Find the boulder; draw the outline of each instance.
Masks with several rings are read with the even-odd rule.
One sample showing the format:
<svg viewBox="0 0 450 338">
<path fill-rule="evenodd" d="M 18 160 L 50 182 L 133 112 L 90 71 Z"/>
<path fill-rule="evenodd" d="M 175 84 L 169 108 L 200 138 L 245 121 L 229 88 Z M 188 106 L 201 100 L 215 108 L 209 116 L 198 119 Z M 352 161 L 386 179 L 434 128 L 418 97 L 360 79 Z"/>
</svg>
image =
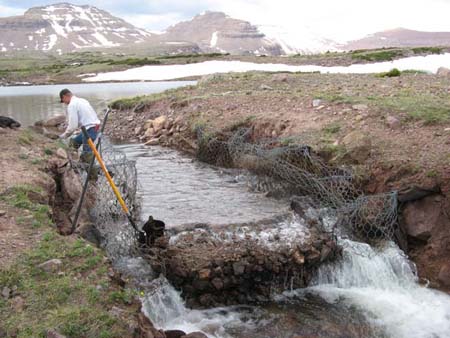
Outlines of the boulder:
<svg viewBox="0 0 450 338">
<path fill-rule="evenodd" d="M 400 120 L 393 116 L 387 116 L 386 121 L 386 125 L 391 129 L 396 129 L 400 128 L 401 124 Z"/>
<path fill-rule="evenodd" d="M 144 124 L 143 126 L 144 130 L 148 130 L 146 129 L 153 127 L 153 120 L 149 119 L 151 120 L 147 120 Z"/>
<path fill-rule="evenodd" d="M 149 127 L 151 128 L 148 128 L 144 134 L 144 137 L 149 138 L 153 138 L 155 135 L 155 131 L 153 127 Z"/>
<path fill-rule="evenodd" d="M 446 262 L 448 263 L 444 263 L 444 264 L 441 268 L 439 273 L 438 278 L 441 283 L 447 287 L 450 287 L 450 262 Z"/>
<path fill-rule="evenodd" d="M 163 332 L 165 333 L 166 338 L 181 338 L 181 337 L 186 335 L 187 334 L 183 331 L 179 330 L 167 330 Z"/>
<path fill-rule="evenodd" d="M 68 170 L 64 172 L 62 179 L 62 183 L 61 187 L 63 194 L 64 197 L 66 197 L 72 201 L 74 201 L 78 200 L 79 196 L 81 195 L 82 185 L 79 175 L 76 174 L 74 170 Z"/>
<path fill-rule="evenodd" d="M 60 125 L 65 123 L 66 119 L 65 115 L 63 114 L 57 114 L 59 115 L 55 115 L 45 120 L 36 122 L 35 125 L 39 126 L 48 127 L 56 127 Z"/>
<path fill-rule="evenodd" d="M 68 159 L 68 155 L 66 151 L 64 149 L 60 148 L 58 148 L 56 152 L 56 156 L 57 156 L 62 159 L 66 159 L 66 160 Z"/>
<path fill-rule="evenodd" d="M 436 204 L 434 196 L 429 196 L 422 199 L 407 204 L 403 211 L 402 225 L 408 236 L 425 241 L 429 239 L 433 228 L 437 223 L 440 217 L 440 208 Z"/>
<path fill-rule="evenodd" d="M 55 272 L 59 270 L 63 263 L 62 262 L 60 259 L 52 259 L 38 265 L 39 268 L 47 272 Z"/>
<path fill-rule="evenodd" d="M 138 316 L 138 326 L 139 324 L 138 331 L 138 337 L 141 338 L 165 338 L 165 334 L 161 331 L 156 329 L 153 324 L 143 313 L 139 313 Z"/>
<path fill-rule="evenodd" d="M 167 116 L 163 115 L 153 120 L 153 121 L 152 125 L 155 132 L 156 133 L 157 133 L 163 129 L 168 121 L 168 120 Z"/>
<path fill-rule="evenodd" d="M 369 157 L 371 152 L 372 144 L 370 137 L 368 135 L 356 130 L 348 134 L 342 139 L 341 144 L 345 146 L 346 152 L 344 155 L 344 159 L 346 159 L 355 164 L 363 164 Z"/>
<path fill-rule="evenodd" d="M 436 74 L 439 76 L 450 76 L 450 69 L 449 69 L 445 67 L 439 67 Z"/>
</svg>

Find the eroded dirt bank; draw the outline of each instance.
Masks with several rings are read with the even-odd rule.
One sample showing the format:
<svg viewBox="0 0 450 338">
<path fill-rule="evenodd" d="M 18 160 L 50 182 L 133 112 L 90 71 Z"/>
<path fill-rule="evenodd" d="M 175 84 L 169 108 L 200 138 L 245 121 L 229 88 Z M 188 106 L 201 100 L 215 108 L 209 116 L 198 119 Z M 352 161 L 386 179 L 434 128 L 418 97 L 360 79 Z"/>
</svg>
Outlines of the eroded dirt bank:
<svg viewBox="0 0 450 338">
<path fill-rule="evenodd" d="M 112 104 L 118 110 L 111 118 L 110 135 L 119 140 L 147 142 L 148 145 L 160 144 L 175 147 L 192 153 L 196 153 L 196 130 L 202 126 L 215 133 L 235 130 L 240 126 L 251 126 L 257 138 L 277 139 L 280 144 L 302 144 L 310 146 L 331 164 L 350 165 L 357 175 L 361 187 L 369 194 L 399 190 L 400 214 L 400 225 L 407 235 L 408 254 L 417 264 L 420 277 L 430 281 L 433 287 L 449 290 L 450 282 L 450 220 L 448 212 L 450 208 L 450 105 L 447 99 L 450 83 L 449 77 L 408 72 L 392 78 L 372 75 L 280 74 L 267 74 L 255 73 L 208 76 L 199 81 L 199 86 L 184 88 L 142 98 L 118 100 Z"/>
<path fill-rule="evenodd" d="M 2 173 L 0 177 L 0 337 L 135 337 L 160 338 L 173 337 L 174 332 L 159 330 L 141 313 L 140 291 L 113 269 L 112 264 L 103 250 L 79 236 L 86 234 L 80 226 L 74 234 L 68 236 L 68 216 L 73 204 L 69 195 L 77 193 L 77 182 L 70 179 L 67 155 L 64 144 L 56 142 L 29 129 L 0 129 L 0 165 Z M 187 333 L 177 330 L 175 337 L 181 337 Z M 203 334 L 197 332 L 195 337 L 204 338 Z"/>
</svg>

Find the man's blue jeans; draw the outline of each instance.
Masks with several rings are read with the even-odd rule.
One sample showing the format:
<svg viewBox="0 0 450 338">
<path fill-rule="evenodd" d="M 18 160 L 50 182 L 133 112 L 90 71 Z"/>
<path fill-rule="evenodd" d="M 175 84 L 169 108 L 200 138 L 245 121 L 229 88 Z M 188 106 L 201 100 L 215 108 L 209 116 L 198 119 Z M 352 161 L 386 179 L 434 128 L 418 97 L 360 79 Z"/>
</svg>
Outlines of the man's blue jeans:
<svg viewBox="0 0 450 338">
<path fill-rule="evenodd" d="M 83 133 L 80 133 L 74 137 L 72 137 L 71 141 L 74 145 L 74 146 L 77 150 L 83 144 L 82 153 L 88 153 L 92 152 L 87 142 L 87 140 L 84 136 Z M 92 140 L 95 141 L 97 134 L 96 127 L 92 127 L 87 130 L 87 133 Z"/>
</svg>

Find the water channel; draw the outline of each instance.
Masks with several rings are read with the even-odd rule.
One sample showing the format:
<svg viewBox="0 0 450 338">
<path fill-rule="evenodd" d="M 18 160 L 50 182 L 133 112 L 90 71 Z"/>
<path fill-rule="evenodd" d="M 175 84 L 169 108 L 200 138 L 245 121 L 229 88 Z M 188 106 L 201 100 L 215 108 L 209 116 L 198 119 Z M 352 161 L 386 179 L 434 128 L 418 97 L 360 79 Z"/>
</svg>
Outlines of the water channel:
<svg viewBox="0 0 450 338">
<path fill-rule="evenodd" d="M 289 290 L 275 297 L 272 303 L 254 307 L 241 306 L 203 310 L 191 310 L 186 308 L 178 292 L 164 278 L 156 278 L 144 260 L 137 258 L 124 258 L 116 263 L 117 267 L 133 277 L 137 284 L 148 291 L 142 299 L 145 311 L 157 327 L 165 329 L 181 329 L 188 332 L 201 330 L 211 337 L 343 337 L 443 338 L 450 337 L 450 297 L 443 293 L 418 285 L 414 266 L 394 243 L 389 242 L 377 248 L 342 238 L 338 240 L 344 248 L 343 258 L 339 261 L 320 268 L 311 286 L 302 290 Z M 251 189 L 251 177 L 241 172 L 227 171 L 200 163 L 173 150 L 139 145 L 121 145 L 116 148 L 125 152 L 129 158 L 136 160 L 139 183 L 139 192 L 142 198 L 142 219 L 151 214 L 175 228 L 190 223 L 224 224 L 253 222 L 285 214 L 287 210 L 287 202 L 269 198 Z M 63 86 L 46 86 L 42 88 L 32 87 L 0 88 L 0 107 L 7 110 L 7 114 L 21 120 L 26 125 L 61 110 L 61 106 L 57 101 L 57 93 Z M 94 101 L 98 109 L 104 108 L 105 102 L 118 96 L 134 95 L 148 91 L 147 84 L 135 83 L 125 85 L 121 84 L 95 85 L 88 89 L 72 86 L 73 91 Z M 302 232 L 303 226 L 301 218 L 293 221 L 274 221 L 273 228 L 283 227 L 289 231 Z M 153 91 L 191 83 L 151 83 Z"/>
</svg>

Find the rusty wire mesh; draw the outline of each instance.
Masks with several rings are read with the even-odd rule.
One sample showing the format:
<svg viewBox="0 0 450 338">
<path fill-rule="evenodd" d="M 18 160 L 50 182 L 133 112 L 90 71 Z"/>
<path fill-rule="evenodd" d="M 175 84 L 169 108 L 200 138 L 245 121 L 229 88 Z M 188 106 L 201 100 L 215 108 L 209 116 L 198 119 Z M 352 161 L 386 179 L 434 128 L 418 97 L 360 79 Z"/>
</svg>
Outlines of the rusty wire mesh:
<svg viewBox="0 0 450 338">
<path fill-rule="evenodd" d="M 363 194 L 357 187 L 354 181 L 354 175 L 350 169 L 330 166 L 312 152 L 310 147 L 303 145 L 292 145 L 284 146 L 275 140 L 253 143 L 251 127 L 240 129 L 228 137 L 217 136 L 201 128 L 197 130 L 198 148 L 197 156 L 200 160 L 215 165 L 246 169 L 257 175 L 265 182 L 266 190 L 271 190 L 274 186 L 281 187 L 290 195 L 307 196 L 311 198 L 316 208 L 325 209 L 328 214 L 333 221 L 332 229 L 346 230 L 347 235 L 363 240 L 386 239 L 394 240 L 394 234 L 397 224 L 397 197 L 395 192 L 368 196 Z"/>
</svg>

